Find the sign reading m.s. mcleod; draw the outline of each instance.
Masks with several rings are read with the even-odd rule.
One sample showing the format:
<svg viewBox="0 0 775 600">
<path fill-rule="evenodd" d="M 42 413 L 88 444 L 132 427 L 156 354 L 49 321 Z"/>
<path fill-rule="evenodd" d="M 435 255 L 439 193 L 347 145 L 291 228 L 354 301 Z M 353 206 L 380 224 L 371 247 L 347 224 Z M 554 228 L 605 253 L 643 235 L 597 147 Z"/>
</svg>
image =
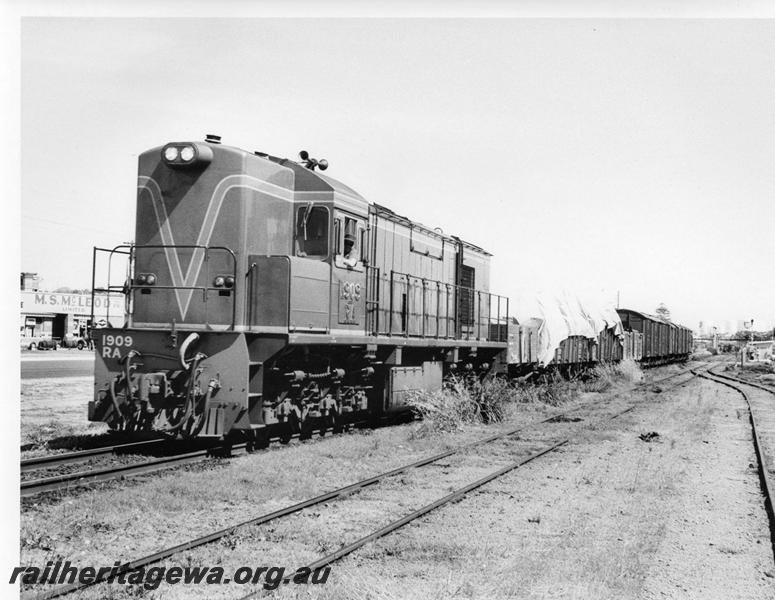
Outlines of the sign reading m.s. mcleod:
<svg viewBox="0 0 775 600">
<path fill-rule="evenodd" d="M 77 294 L 21 291 L 21 313 L 56 314 L 67 313 L 88 316 L 92 311 L 92 299 L 90 294 Z M 106 317 L 110 312 L 111 319 L 123 315 L 124 311 L 124 300 L 122 296 L 107 296 L 101 295 L 94 297 L 94 316 Z"/>
</svg>

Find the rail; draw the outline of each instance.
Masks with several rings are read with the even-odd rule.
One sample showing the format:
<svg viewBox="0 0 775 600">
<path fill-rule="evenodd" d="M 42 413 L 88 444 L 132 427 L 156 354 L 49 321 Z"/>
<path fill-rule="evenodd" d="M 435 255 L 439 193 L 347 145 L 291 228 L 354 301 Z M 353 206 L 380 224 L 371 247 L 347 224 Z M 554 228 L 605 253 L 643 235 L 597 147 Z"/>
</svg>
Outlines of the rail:
<svg viewBox="0 0 775 600">
<path fill-rule="evenodd" d="M 763 441 L 763 431 L 759 424 L 757 412 L 754 408 L 751 395 L 740 385 L 747 385 L 775 395 L 774 391 L 749 382 L 715 372 L 716 368 L 710 369 L 705 373 L 692 372 L 700 377 L 730 388 L 741 394 L 747 405 L 754 449 L 757 460 L 757 464 L 762 490 L 765 500 L 765 509 L 768 517 L 771 545 L 774 554 L 775 552 L 775 506 L 772 502 L 775 498 L 775 482 L 772 476 L 772 464 L 768 464 L 768 449 L 771 453 L 772 448 L 765 448 Z"/>
<path fill-rule="evenodd" d="M 508 342 L 509 299 L 489 292 L 412 275 L 393 270 L 383 274 L 379 268 L 368 266 L 367 271 L 366 334 L 441 339 L 454 339 Z"/>
</svg>

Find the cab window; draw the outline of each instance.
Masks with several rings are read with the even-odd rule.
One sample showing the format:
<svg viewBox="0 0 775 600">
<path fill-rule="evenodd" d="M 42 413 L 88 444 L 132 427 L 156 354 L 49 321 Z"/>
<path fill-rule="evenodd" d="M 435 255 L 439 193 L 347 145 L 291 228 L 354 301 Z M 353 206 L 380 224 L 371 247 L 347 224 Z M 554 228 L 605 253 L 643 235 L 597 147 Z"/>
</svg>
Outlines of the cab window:
<svg viewBox="0 0 775 600">
<path fill-rule="evenodd" d="M 365 225 L 362 219 L 339 214 L 336 218 L 334 224 L 334 244 L 335 264 L 340 267 L 345 267 L 362 271 L 365 253 Z"/>
<path fill-rule="evenodd" d="M 296 256 L 316 258 L 324 258 L 328 256 L 328 235 L 329 215 L 327 207 L 308 205 L 297 208 L 296 229 Z"/>
<path fill-rule="evenodd" d="M 344 224 L 344 236 L 342 252 L 344 259 L 351 261 L 354 263 L 360 261 L 360 237 L 358 229 L 358 222 L 354 218 L 345 217 Z"/>
</svg>

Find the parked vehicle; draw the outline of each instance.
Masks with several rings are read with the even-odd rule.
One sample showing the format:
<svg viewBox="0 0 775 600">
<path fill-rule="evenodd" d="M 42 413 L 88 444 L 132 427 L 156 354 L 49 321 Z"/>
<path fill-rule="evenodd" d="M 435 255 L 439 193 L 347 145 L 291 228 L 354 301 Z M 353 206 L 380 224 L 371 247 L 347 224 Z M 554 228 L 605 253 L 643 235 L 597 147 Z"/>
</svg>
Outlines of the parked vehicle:
<svg viewBox="0 0 775 600">
<path fill-rule="evenodd" d="M 83 338 L 79 336 L 73 335 L 66 335 L 59 343 L 60 347 L 65 348 L 77 348 L 78 350 L 82 350 L 88 347 L 87 341 Z"/>
<path fill-rule="evenodd" d="M 22 337 L 20 345 L 22 349 L 35 350 L 58 350 L 59 346 L 58 340 L 50 337 L 34 336 L 32 337 Z"/>
</svg>

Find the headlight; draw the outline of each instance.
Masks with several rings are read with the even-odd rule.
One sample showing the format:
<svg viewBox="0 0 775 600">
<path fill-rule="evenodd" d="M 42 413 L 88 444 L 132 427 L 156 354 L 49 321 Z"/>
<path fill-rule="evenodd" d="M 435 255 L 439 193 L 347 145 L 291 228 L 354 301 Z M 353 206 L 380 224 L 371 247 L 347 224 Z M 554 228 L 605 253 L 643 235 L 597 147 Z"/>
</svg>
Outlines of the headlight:
<svg viewBox="0 0 775 600">
<path fill-rule="evenodd" d="M 191 146 L 184 146 L 180 151 L 180 157 L 182 160 L 187 162 L 192 160 L 194 158 L 195 154 L 194 148 Z"/>
<path fill-rule="evenodd" d="M 155 274 L 150 274 L 142 273 L 135 276 L 135 284 L 140 285 L 146 285 L 151 286 L 156 284 L 157 278 Z"/>
<path fill-rule="evenodd" d="M 174 142 L 166 145 L 162 148 L 161 157 L 165 164 L 174 168 L 203 168 L 213 161 L 213 151 L 210 145 L 202 143 L 190 142 Z"/>
<path fill-rule="evenodd" d="M 228 288 L 233 288 L 235 282 L 234 277 L 228 275 L 225 279 L 225 287 Z"/>
<path fill-rule="evenodd" d="M 225 283 L 225 278 L 222 276 L 216 276 L 213 283 L 214 287 L 223 287 Z"/>
</svg>

